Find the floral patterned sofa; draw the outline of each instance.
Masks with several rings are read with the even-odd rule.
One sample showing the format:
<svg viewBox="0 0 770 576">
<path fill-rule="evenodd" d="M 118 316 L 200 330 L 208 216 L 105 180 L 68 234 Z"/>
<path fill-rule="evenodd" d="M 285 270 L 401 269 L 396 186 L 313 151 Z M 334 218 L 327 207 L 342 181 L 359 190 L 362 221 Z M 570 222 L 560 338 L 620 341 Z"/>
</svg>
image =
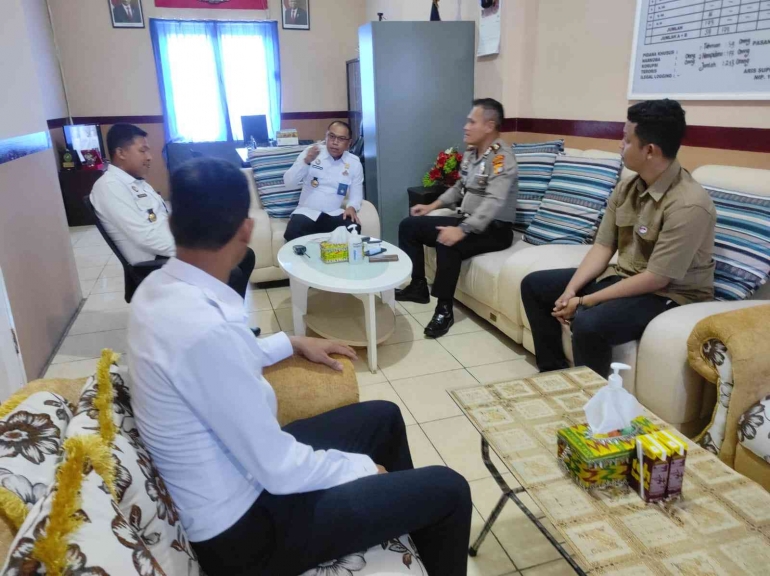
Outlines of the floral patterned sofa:
<svg viewBox="0 0 770 576">
<path fill-rule="evenodd" d="M 2 576 L 60 575 L 117 576 L 195 576 L 203 574 L 169 493 L 134 423 L 126 369 L 117 365 L 117 355 L 105 349 L 94 377 L 78 380 L 41 380 L 29 384 L 0 405 L 0 553 L 5 559 Z M 278 394 L 279 420 L 283 423 L 358 401 L 358 388 L 351 362 L 344 360 L 345 369 L 341 375 L 299 359 L 290 359 L 265 374 Z M 310 576 L 364 576 L 402 574 L 427 575 L 410 537 L 406 535 L 353 555 L 326 563 L 305 573 Z M 300 389 L 302 400 L 293 399 Z M 315 387 L 315 396 L 306 392 Z"/>
<path fill-rule="evenodd" d="M 710 396 L 715 405 L 710 423 L 696 439 L 700 445 L 718 455 L 720 459 L 740 473 L 755 481 L 770 491 L 770 356 L 767 352 L 767 344 L 770 339 L 770 305 L 741 309 L 711 316 L 699 322 L 692 331 L 688 341 L 689 365 L 713 385 Z"/>
</svg>

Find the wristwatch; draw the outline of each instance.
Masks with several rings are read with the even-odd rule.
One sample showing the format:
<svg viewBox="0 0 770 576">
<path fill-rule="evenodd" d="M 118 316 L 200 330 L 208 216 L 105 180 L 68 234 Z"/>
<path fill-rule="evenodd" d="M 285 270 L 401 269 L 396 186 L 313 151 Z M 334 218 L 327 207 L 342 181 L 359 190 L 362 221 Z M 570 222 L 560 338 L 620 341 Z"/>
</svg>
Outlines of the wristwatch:
<svg viewBox="0 0 770 576">
<path fill-rule="evenodd" d="M 469 224 L 467 224 L 464 220 L 463 222 L 459 224 L 459 228 L 467 235 L 467 234 L 471 234 L 473 231 Z"/>
</svg>

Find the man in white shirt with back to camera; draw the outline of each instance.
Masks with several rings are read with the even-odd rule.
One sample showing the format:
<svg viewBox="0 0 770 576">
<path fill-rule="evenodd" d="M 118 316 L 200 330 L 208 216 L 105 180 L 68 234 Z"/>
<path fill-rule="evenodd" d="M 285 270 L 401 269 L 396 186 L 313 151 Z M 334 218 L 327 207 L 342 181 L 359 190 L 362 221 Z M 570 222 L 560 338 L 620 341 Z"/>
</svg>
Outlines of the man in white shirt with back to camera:
<svg viewBox="0 0 770 576">
<path fill-rule="evenodd" d="M 94 184 L 90 198 L 96 214 L 105 230 L 126 260 L 133 265 L 143 261 L 166 260 L 175 255 L 176 249 L 174 239 L 169 228 L 170 211 L 162 197 L 146 180 L 152 162 L 152 158 L 146 132 L 138 127 L 130 124 L 119 123 L 112 126 L 107 135 L 107 145 L 111 163 L 103 176 Z M 255 253 L 249 247 L 240 263 L 231 270 L 228 284 L 244 298 L 250 277 L 255 265 Z"/>
<path fill-rule="evenodd" d="M 292 214 L 284 235 L 287 242 L 306 235 L 330 232 L 340 226 L 348 226 L 355 224 L 360 234 L 361 228 L 358 213 L 361 209 L 363 198 L 363 168 L 359 159 L 348 151 L 351 143 L 352 131 L 350 125 L 341 121 L 335 121 L 327 128 L 325 144 L 314 144 L 302 152 L 293 165 L 284 175 L 285 186 L 294 186 L 303 185 L 298 207 Z M 347 196 L 347 207 L 343 209 L 343 203 Z"/>
<path fill-rule="evenodd" d="M 133 380 L 132 405 L 139 429 L 169 490 L 203 569 L 210 576 L 295 576 L 322 563 L 356 553 L 407 533 L 412 536 L 430 575 L 465 576 L 470 532 L 471 502 L 468 484 L 460 475 L 443 465 L 413 469 L 403 418 L 397 405 L 382 401 L 358 403 L 279 427 L 275 394 L 261 370 L 296 353 L 340 371 L 341 363 L 329 355 L 335 353 L 355 358 L 352 348 L 329 341 L 280 333 L 258 340 L 250 333 L 242 301 L 225 285 L 230 268 L 243 258 L 255 222 L 248 217 L 250 198 L 246 178 L 238 168 L 221 160 L 201 158 L 184 164 L 171 177 L 171 199 L 175 207 L 170 220 L 178 255 L 140 284 L 131 306 L 128 333 L 128 361 Z"/>
</svg>

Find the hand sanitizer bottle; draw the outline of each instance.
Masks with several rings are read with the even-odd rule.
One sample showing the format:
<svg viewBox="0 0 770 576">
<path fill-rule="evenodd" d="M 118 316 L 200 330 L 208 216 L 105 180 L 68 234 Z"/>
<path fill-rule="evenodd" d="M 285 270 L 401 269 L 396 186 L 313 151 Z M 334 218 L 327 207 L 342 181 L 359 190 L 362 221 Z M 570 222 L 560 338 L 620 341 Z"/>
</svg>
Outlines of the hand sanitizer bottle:
<svg viewBox="0 0 770 576">
<path fill-rule="evenodd" d="M 348 250 L 348 258 L 350 264 L 360 264 L 364 262 L 363 243 L 361 236 L 359 235 L 355 225 L 351 225 L 347 227 L 350 231 Z"/>
</svg>

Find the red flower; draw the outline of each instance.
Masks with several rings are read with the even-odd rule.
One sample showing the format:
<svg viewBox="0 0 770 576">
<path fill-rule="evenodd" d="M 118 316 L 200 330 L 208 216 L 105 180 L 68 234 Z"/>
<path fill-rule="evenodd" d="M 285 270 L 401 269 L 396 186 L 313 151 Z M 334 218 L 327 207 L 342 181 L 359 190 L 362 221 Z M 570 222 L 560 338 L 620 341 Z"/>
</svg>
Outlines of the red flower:
<svg viewBox="0 0 770 576">
<path fill-rule="evenodd" d="M 447 179 L 449 183 L 453 184 L 458 180 L 459 180 L 460 176 L 459 172 L 456 170 L 447 175 Z"/>
<path fill-rule="evenodd" d="M 449 158 L 449 154 L 448 156 L 445 152 L 440 152 L 438 156 L 436 166 L 439 168 L 443 168 Z"/>
<path fill-rule="evenodd" d="M 458 163 L 461 163 L 463 159 L 463 154 L 461 153 L 456 153 Z"/>
<path fill-rule="evenodd" d="M 435 168 L 430 171 L 429 176 L 431 180 L 435 181 L 439 181 L 442 177 L 442 173 L 440 169 L 436 168 Z"/>
</svg>

